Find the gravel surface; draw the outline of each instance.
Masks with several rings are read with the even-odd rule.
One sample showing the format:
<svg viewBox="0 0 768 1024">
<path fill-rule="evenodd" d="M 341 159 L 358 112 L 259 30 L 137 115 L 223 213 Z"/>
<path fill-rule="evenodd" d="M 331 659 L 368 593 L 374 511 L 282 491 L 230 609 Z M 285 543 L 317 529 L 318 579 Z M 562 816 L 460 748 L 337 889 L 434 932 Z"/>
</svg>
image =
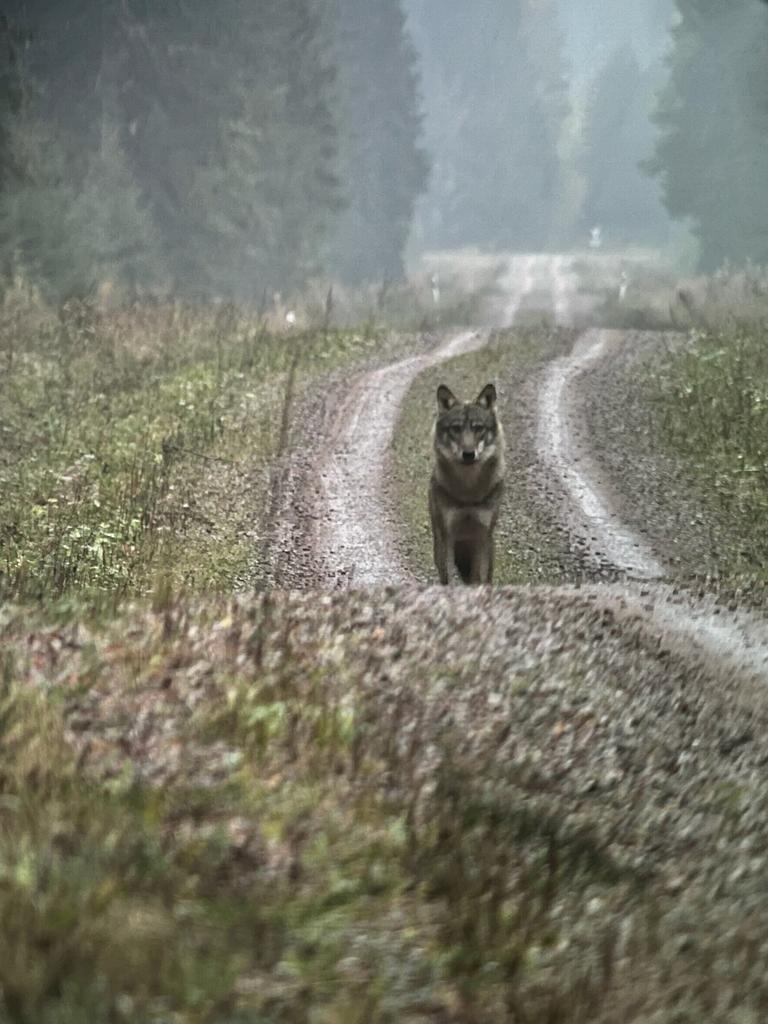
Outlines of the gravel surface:
<svg viewBox="0 0 768 1024">
<path fill-rule="evenodd" d="M 328 674 L 324 683 L 335 702 L 353 694 L 362 736 L 389 769 L 378 781 L 390 804 L 406 806 L 428 833 L 434 791 L 449 770 L 487 807 L 504 808 L 519 821 L 519 851 L 511 851 L 504 885 L 514 886 L 515 857 L 544 846 L 576 859 L 554 868 L 558 895 L 547 919 L 557 942 L 542 948 L 524 973 L 559 979 L 584 969 L 584 957 L 605 963 L 606 1006 L 587 1021 L 759 1022 L 768 998 L 764 967 L 768 947 L 764 895 L 768 879 L 768 711 L 758 689 L 716 662 L 683 656 L 648 628 L 641 609 L 603 589 L 390 587 L 266 595 L 197 610 L 193 605 L 160 613 L 132 612 L 119 630 L 135 638 L 135 645 L 116 645 L 112 635 L 37 634 L 23 646 L 30 677 L 45 687 L 54 679 L 76 679 L 87 667 L 95 686 L 69 712 L 84 766 L 135 764 L 154 784 L 181 777 L 205 785 L 238 769 L 230 750 L 204 745 L 189 726 L 201 704 L 223 701 L 231 680 L 248 680 L 285 656 L 286 641 Z M 154 650 L 161 636 L 169 639 L 136 675 L 137 652 Z M 425 1018 L 466 1023 L 473 1019 L 459 1014 Z M 113 680 L 127 674 L 132 684 L 116 688 Z"/>
<path fill-rule="evenodd" d="M 559 357 L 515 387 L 516 424 L 509 441 L 508 506 L 499 534 L 510 533 L 510 521 L 524 509 L 527 525 L 541 523 L 544 543 L 551 538 L 566 583 L 657 581 L 648 602 L 633 598 L 652 636 L 672 635 L 679 650 L 702 650 L 748 676 L 763 672 L 768 639 L 762 620 L 730 608 L 709 607 L 667 585 L 677 577 L 681 555 L 669 556 L 663 517 L 654 503 L 645 501 L 647 474 L 632 459 L 631 435 L 599 434 L 594 423 L 620 421 L 625 395 L 604 368 L 631 349 L 620 331 L 586 331 L 568 356 Z M 412 379 L 429 367 L 483 345 L 485 334 L 461 331 L 441 340 L 425 351 L 312 391 L 298 409 L 289 453 L 275 489 L 269 582 L 281 586 L 331 589 L 353 585 L 408 584 L 423 582 L 398 543 L 397 512 L 388 487 L 388 459 L 399 407 Z M 560 318 L 568 315 L 569 297 L 578 295 L 578 283 L 566 258 L 536 256 L 513 259 L 505 279 L 508 295 L 502 315 L 514 320 L 534 297 L 549 287 L 552 307 Z"/>
</svg>

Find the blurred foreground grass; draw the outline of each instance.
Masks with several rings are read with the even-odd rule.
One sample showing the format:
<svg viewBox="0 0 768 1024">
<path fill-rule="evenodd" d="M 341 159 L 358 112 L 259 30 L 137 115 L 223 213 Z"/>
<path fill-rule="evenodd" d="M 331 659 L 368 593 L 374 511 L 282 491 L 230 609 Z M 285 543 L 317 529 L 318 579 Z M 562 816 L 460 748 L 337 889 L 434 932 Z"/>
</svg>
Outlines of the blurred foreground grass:
<svg viewBox="0 0 768 1024">
<path fill-rule="evenodd" d="M 427 682 L 418 663 L 396 664 L 400 634 L 365 601 L 283 595 L 242 602 L 168 603 L 153 613 L 136 607 L 108 625 L 43 627 L 6 607 L 0 630 L 0 1020 L 15 1024 L 296 1022 L 583 1021 L 611 1006 L 618 906 L 630 913 L 645 882 L 604 848 L 589 830 L 560 819 L 531 773 L 496 759 L 492 734 L 467 747 L 463 728 L 440 709 L 451 680 L 437 669 Z M 607 912 L 585 924 L 586 907 L 598 897 Z M 645 958 L 649 945 L 639 932 L 632 941 Z"/>
<path fill-rule="evenodd" d="M 754 886 L 763 875 L 734 874 L 732 861 L 704 871 L 700 847 L 692 864 L 654 856 L 660 836 L 645 820 L 655 801 L 641 793 L 631 812 L 610 786 L 582 793 L 552 777 L 542 756 L 570 713 L 588 723 L 592 680 L 569 654 L 489 680 L 478 675 L 475 646 L 462 661 L 425 666 L 412 611 L 349 592 L 335 595 L 275 594 L 244 600 L 168 600 L 154 611 L 137 604 L 109 622 L 89 626 L 82 619 L 46 626 L 27 610 L 4 609 L 0 619 L 0 1017 L 3 1024 L 414 1024 L 498 1022 L 724 1024 L 759 1021 L 768 1001 L 764 969 L 765 922 Z M 728 851 L 740 842 L 747 796 L 763 799 L 765 786 L 757 778 L 748 792 L 718 788 L 695 796 Z M 554 684 L 573 696 L 558 706 L 546 698 Z"/>
</svg>

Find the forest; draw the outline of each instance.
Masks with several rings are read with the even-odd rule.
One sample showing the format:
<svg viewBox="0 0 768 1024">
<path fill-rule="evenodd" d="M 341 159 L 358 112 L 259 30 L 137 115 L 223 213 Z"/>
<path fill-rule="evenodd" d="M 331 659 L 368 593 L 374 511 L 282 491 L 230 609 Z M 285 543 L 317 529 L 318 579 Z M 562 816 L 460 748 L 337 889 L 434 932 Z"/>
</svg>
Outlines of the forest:
<svg viewBox="0 0 768 1024">
<path fill-rule="evenodd" d="M 761 1024 L 768 1019 L 768 530 L 768 3 L 759 0 L 40 0 L 4 0 L 0 27 L 0 1024 Z"/>
<path fill-rule="evenodd" d="M 768 10 L 762 0 L 658 0 L 639 11 L 626 0 L 580 12 L 569 0 L 479 0 L 471 5 L 435 0 L 223 0 L 215 6 L 184 0 L 155 5 L 139 0 L 10 1 L 0 19 L 0 272 L 5 283 L 24 275 L 52 300 L 103 292 L 121 298 L 173 295 L 254 303 L 321 278 L 356 284 L 400 280 L 410 254 L 465 245 L 505 251 L 555 250 L 584 244 L 591 226 L 600 225 L 609 244 L 675 248 L 686 237 L 701 269 L 768 259 Z"/>
</svg>

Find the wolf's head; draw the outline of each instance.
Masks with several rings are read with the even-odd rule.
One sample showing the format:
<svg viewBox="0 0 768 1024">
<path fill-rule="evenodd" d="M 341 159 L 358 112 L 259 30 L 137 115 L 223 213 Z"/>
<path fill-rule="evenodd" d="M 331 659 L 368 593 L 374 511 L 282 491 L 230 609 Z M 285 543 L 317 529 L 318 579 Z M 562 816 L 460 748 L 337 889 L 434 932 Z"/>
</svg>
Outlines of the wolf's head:
<svg viewBox="0 0 768 1024">
<path fill-rule="evenodd" d="M 446 385 L 441 385 L 437 391 L 437 417 L 435 425 L 435 447 L 438 454 L 448 460 L 470 466 L 487 461 L 496 454 L 500 428 L 496 413 L 496 390 L 493 384 L 487 384 L 473 402 L 460 402 Z"/>
</svg>

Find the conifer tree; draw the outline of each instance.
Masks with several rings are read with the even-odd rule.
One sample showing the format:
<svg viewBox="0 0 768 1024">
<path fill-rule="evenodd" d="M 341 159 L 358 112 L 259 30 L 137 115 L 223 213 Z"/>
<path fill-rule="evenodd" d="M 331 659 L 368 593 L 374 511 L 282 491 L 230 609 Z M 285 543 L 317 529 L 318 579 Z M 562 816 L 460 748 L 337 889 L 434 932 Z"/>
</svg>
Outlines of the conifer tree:
<svg viewBox="0 0 768 1024">
<path fill-rule="evenodd" d="M 0 15 L 0 190 L 10 187 L 14 179 L 18 177 L 18 169 L 14 165 L 11 148 L 11 138 L 13 122 L 20 112 L 23 96 L 19 49 L 22 43 L 21 33 L 11 24 L 5 15 Z"/>
<path fill-rule="evenodd" d="M 127 163 L 116 123 L 105 116 L 99 150 L 92 158 L 77 200 L 78 211 L 87 227 L 86 243 L 90 251 L 88 278 L 92 287 L 109 284 L 121 295 L 131 296 L 143 291 L 160 289 L 164 284 L 160 240 L 142 194 Z"/>
<path fill-rule="evenodd" d="M 290 287 L 318 269 L 324 253 L 324 242 L 339 205 L 335 175 L 336 143 L 331 70 L 321 50 L 320 24 L 311 0 L 223 0 L 215 5 L 201 0 L 73 0 L 65 5 L 50 0 L 9 0 L 31 32 L 30 63 L 41 84 L 39 111 L 52 132 L 67 142 L 67 181 L 91 216 L 99 263 L 113 266 L 119 257 L 127 261 L 121 278 L 138 283 L 147 280 L 151 266 L 161 263 L 160 278 L 189 293 L 253 298 L 268 287 Z M 125 232 L 124 245 L 105 240 L 108 224 Z M 157 240 L 163 261 L 150 256 Z M 111 125 L 105 150 L 104 119 Z M 97 214 L 96 205 L 105 199 L 108 205 Z M 110 180 L 117 193 L 100 186 Z"/>
<path fill-rule="evenodd" d="M 337 209 L 335 124 L 331 108 L 332 75 L 321 47 L 319 21 L 307 0 L 223 0 L 214 8 L 201 0 L 188 0 L 172 12 L 164 5 L 133 7 L 126 85 L 120 91 L 128 133 L 124 141 L 165 242 L 167 260 L 179 288 L 199 293 L 252 299 L 265 289 L 290 287 L 318 269 L 324 238 Z"/>
<path fill-rule="evenodd" d="M 411 0 L 410 8 L 417 39 L 425 61 L 425 96 L 430 115 L 429 148 L 438 155 L 429 195 L 419 209 L 425 245 L 448 246 L 470 243 L 503 247 L 538 248 L 556 242 L 559 205 L 563 190 L 559 143 L 569 107 L 556 9 L 550 0 L 479 0 L 471 5 L 446 5 L 438 0 Z"/>
<path fill-rule="evenodd" d="M 157 236 L 121 146 L 115 99 L 115 71 L 119 50 L 109 49 L 118 43 L 118 5 L 107 0 L 99 7 L 85 0 L 58 8 L 35 0 L 28 0 L 22 12 L 29 43 L 23 99 L 12 129 L 13 149 L 21 172 L 19 181 L 0 198 L 3 228 L 12 257 L 36 274 L 50 295 L 89 292 L 107 280 L 125 294 L 133 294 L 138 288 L 156 286 L 160 278 Z M 74 38 L 83 33 L 82 54 L 77 50 Z M 51 44 L 56 37 L 63 43 L 58 49 Z"/>
<path fill-rule="evenodd" d="M 335 95 L 340 144 L 339 177 L 345 204 L 329 246 L 330 266 L 344 279 L 351 282 L 401 278 L 403 270 L 403 253 L 410 231 L 415 201 L 426 185 L 428 165 L 421 143 L 421 123 L 415 53 L 406 30 L 400 0 L 330 0 L 325 12 L 337 76 Z"/>
<path fill-rule="evenodd" d="M 669 61 L 670 80 L 662 94 L 655 117 L 660 133 L 650 170 L 661 179 L 666 207 L 674 218 L 689 221 L 699 241 L 701 267 L 707 271 L 718 267 L 724 260 L 768 262 L 768 202 L 765 197 L 768 174 L 768 9 L 754 0 L 734 0 L 726 5 L 716 0 L 677 0 L 679 19 L 673 33 L 674 46 Z"/>
<path fill-rule="evenodd" d="M 9 126 L 7 141 L 8 154 L 14 171 L 14 180 L 0 191 L 0 262 L 3 278 L 7 281 L 18 269 L 33 277 L 50 297 L 54 298 L 85 289 L 91 255 L 90 226 L 79 204 L 78 190 L 72 183 L 64 148 L 46 125 L 24 105 Z"/>
<path fill-rule="evenodd" d="M 641 166 L 651 155 L 653 148 L 653 126 L 650 120 L 656 77 L 652 69 L 643 71 L 632 47 L 627 45 L 617 49 L 596 78 L 588 101 L 584 126 L 582 165 L 586 186 L 583 208 L 582 236 L 591 225 L 602 224 L 605 238 L 613 243 L 651 243 L 665 240 L 667 221 L 662 208 L 658 186 L 648 179 Z"/>
</svg>

